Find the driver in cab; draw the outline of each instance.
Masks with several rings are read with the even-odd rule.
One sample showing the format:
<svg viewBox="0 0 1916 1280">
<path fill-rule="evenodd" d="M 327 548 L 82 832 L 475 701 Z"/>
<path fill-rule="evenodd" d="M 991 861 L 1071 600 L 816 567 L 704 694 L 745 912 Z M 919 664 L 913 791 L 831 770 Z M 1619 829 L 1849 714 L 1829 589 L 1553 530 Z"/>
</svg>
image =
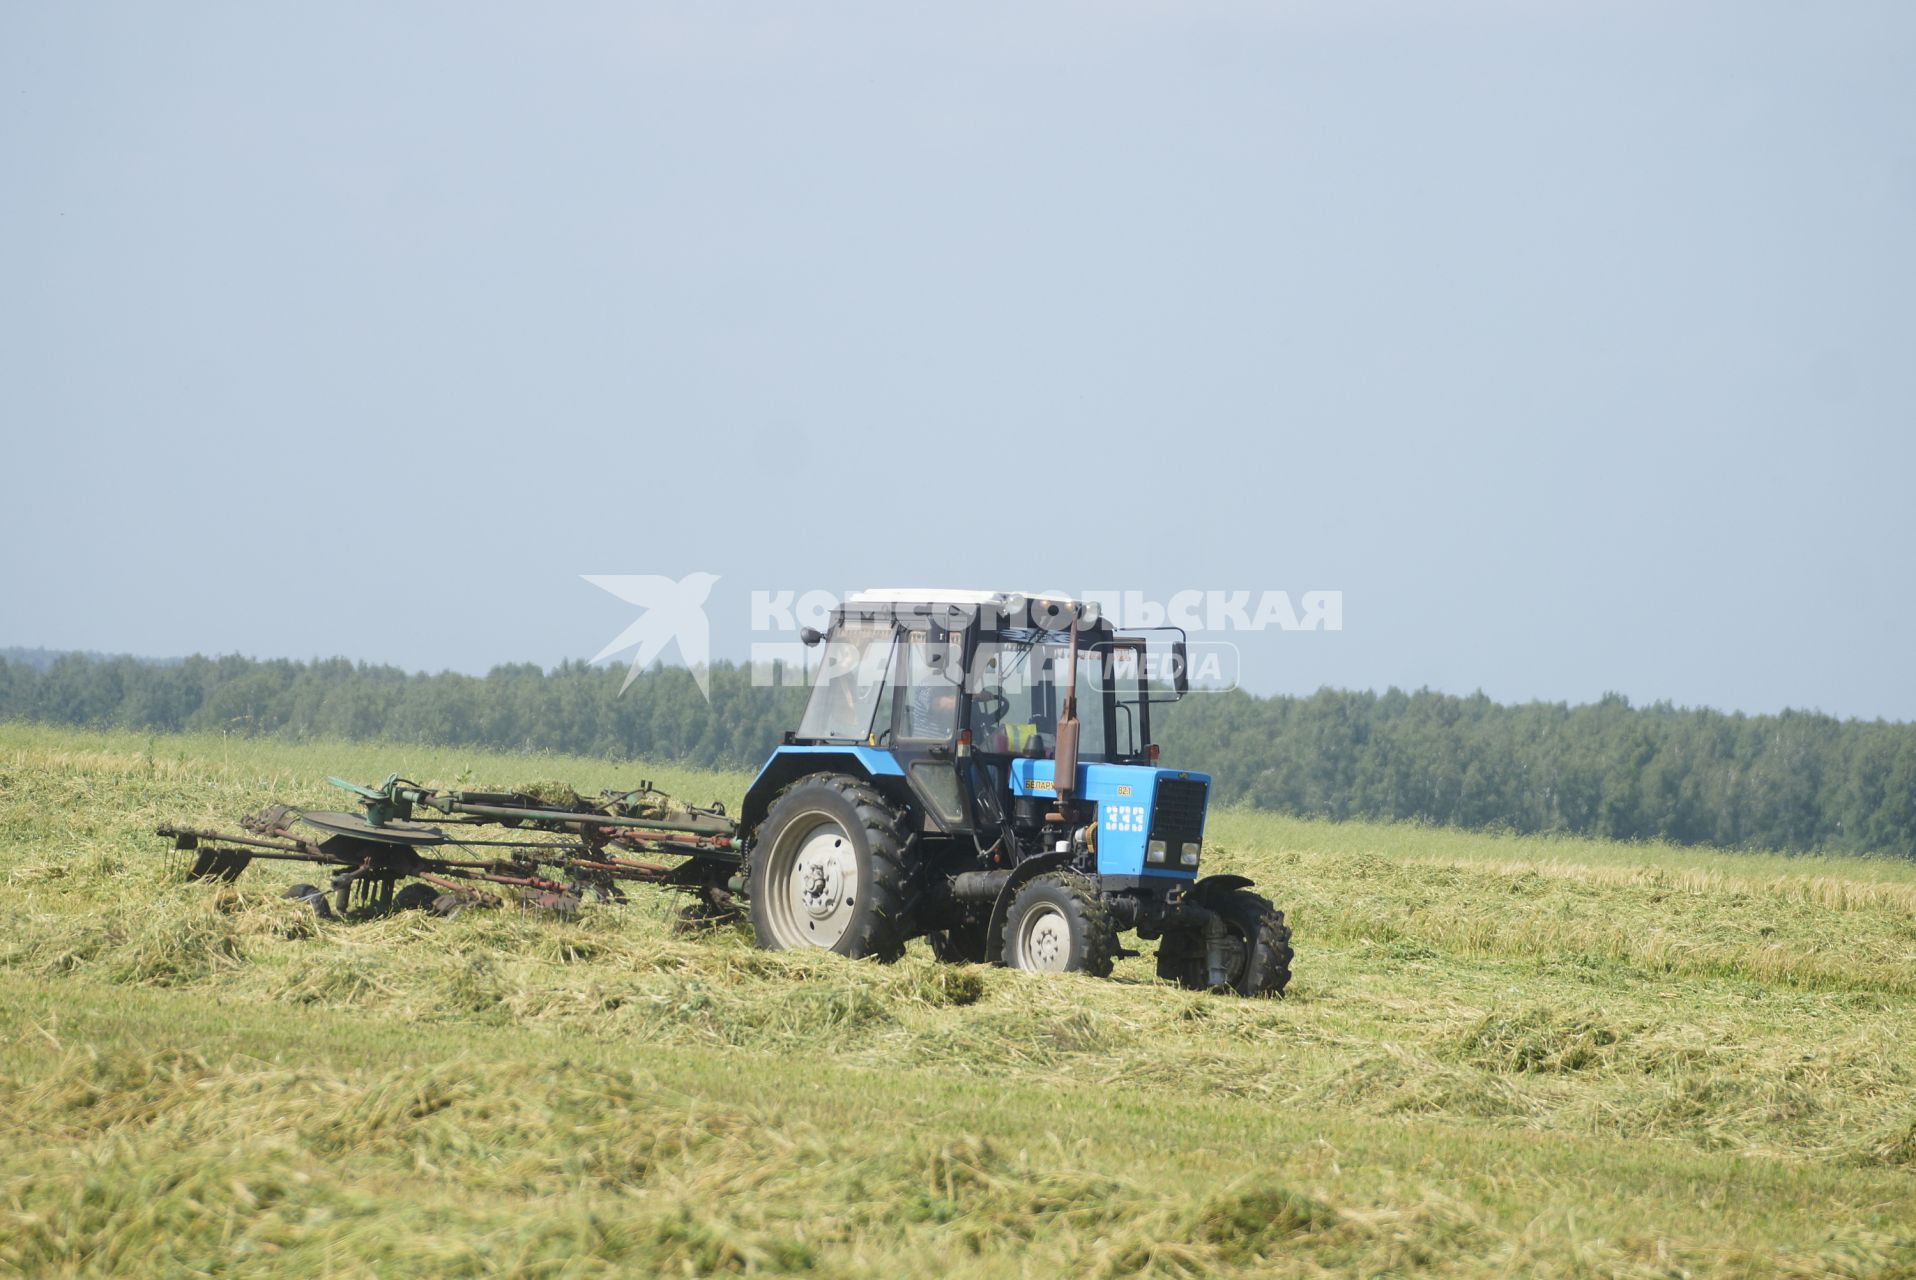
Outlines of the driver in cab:
<svg viewBox="0 0 1916 1280">
<path fill-rule="evenodd" d="M 1000 690 L 987 688 L 976 695 L 973 704 L 974 732 L 982 744 L 982 750 L 999 754 L 1040 756 L 1046 753 L 1044 738 L 1039 725 L 1030 721 L 1014 722 L 1007 719 L 1011 708 L 1010 699 Z"/>
<path fill-rule="evenodd" d="M 957 689 L 951 685 L 921 686 L 915 690 L 907 705 L 905 736 L 918 741 L 948 741 L 957 729 Z"/>
</svg>

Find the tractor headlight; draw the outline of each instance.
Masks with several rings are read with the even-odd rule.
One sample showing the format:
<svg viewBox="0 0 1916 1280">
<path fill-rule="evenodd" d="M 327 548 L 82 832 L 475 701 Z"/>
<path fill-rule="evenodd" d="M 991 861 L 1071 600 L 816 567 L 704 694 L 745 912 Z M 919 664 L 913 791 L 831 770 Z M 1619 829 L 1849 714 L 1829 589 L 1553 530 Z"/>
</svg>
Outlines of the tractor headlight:
<svg viewBox="0 0 1916 1280">
<path fill-rule="evenodd" d="M 1161 840 L 1150 840 L 1147 844 L 1146 859 L 1147 863 L 1162 865 L 1166 862 L 1167 852 L 1166 842 Z"/>
<path fill-rule="evenodd" d="M 1197 866 L 1199 861 L 1199 845 L 1192 843 L 1184 846 L 1180 856 L 1180 864 L 1187 868 L 1193 868 Z"/>
</svg>

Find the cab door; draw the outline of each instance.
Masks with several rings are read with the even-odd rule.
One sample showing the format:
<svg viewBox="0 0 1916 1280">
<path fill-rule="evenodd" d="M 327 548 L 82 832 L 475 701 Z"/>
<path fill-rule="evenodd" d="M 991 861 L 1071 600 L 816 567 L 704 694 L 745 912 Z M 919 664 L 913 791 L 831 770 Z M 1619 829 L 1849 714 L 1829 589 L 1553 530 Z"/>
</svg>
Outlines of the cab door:
<svg viewBox="0 0 1916 1280">
<path fill-rule="evenodd" d="M 913 628 L 901 631 L 893 668 L 885 732 L 879 745 L 888 746 L 903 769 L 908 783 L 934 828 L 950 834 L 972 831 L 970 786 L 955 756 L 963 702 L 963 632 Z"/>
</svg>

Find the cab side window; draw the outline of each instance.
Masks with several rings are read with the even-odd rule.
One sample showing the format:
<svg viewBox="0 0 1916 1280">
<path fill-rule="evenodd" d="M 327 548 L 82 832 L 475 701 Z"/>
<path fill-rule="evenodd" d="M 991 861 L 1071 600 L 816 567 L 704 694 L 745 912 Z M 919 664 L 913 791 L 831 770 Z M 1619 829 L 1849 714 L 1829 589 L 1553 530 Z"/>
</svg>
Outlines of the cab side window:
<svg viewBox="0 0 1916 1280">
<path fill-rule="evenodd" d="M 946 672 L 951 660 L 949 644 L 931 641 L 923 632 L 910 633 L 897 652 L 893 678 L 893 738 L 899 741 L 950 743 L 957 733 L 960 688 Z"/>
</svg>

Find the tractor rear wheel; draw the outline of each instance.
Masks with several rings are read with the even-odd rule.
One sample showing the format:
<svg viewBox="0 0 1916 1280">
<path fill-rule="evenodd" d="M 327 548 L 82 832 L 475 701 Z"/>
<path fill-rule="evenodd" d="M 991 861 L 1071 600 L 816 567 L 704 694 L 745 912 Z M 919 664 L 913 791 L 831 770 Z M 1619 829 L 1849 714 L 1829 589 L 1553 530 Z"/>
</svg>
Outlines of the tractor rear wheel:
<svg viewBox="0 0 1916 1280">
<path fill-rule="evenodd" d="M 1106 904 L 1096 884 L 1085 877 L 1068 872 L 1054 872 L 1036 876 L 1017 890 L 1005 918 L 1002 959 L 1007 967 L 1042 972 L 1083 972 L 1102 977 L 1110 975 L 1116 952 L 1116 936 Z"/>
<path fill-rule="evenodd" d="M 794 782 L 771 806 L 748 859 L 750 917 L 758 946 L 775 951 L 817 946 L 853 958 L 872 956 L 887 961 L 897 959 L 908 936 L 900 818 L 879 793 L 856 777 L 823 773 Z"/>
<path fill-rule="evenodd" d="M 1244 996 L 1281 995 L 1289 980 L 1293 954 L 1283 913 L 1262 897 L 1239 888 L 1205 903 L 1221 917 L 1233 946 L 1227 984 L 1214 989 Z M 1158 977 L 1193 990 L 1212 989 L 1203 934 L 1187 930 L 1177 935 L 1167 935 L 1160 944 L 1157 963 Z"/>
</svg>

